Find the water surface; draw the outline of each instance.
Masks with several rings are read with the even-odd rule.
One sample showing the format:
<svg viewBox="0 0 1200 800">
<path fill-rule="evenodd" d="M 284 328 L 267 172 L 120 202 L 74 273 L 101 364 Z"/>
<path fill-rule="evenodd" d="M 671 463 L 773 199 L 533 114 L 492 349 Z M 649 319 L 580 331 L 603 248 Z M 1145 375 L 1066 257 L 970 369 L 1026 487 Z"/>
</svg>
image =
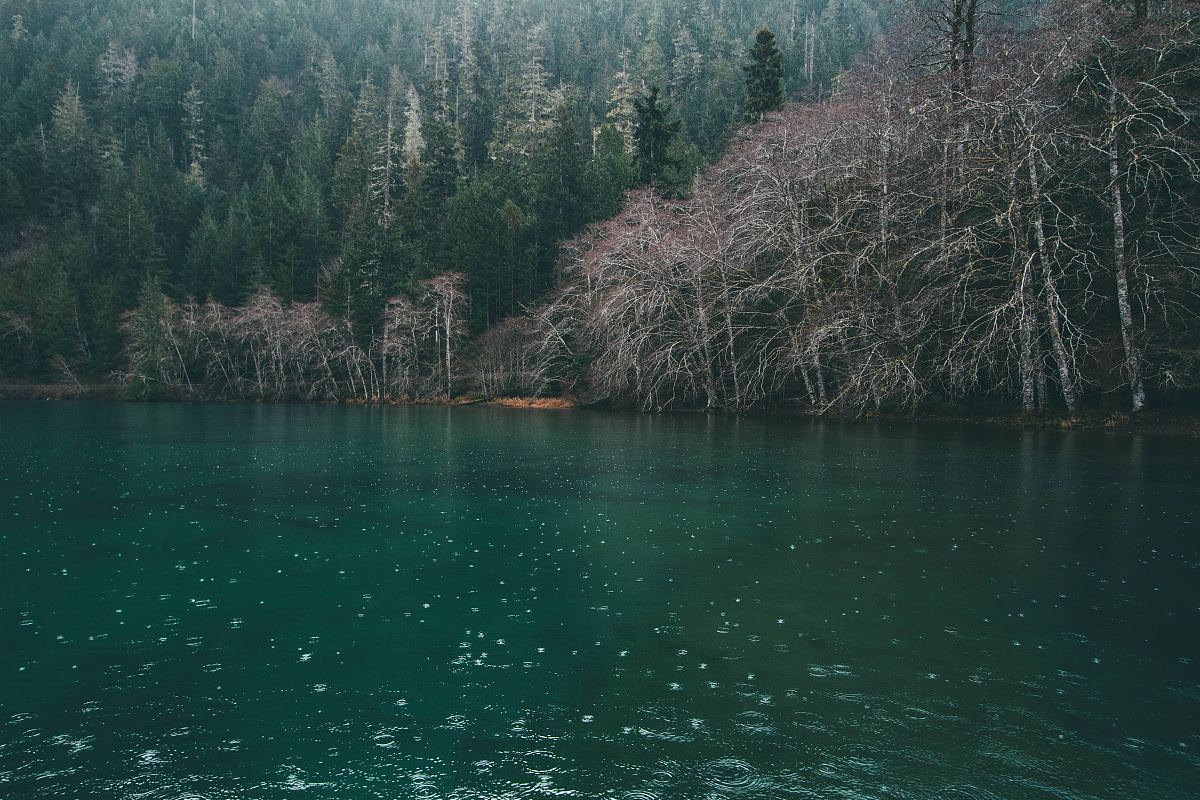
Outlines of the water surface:
<svg viewBox="0 0 1200 800">
<path fill-rule="evenodd" d="M 1200 779 L 1200 545 L 1197 536 L 1200 443 L 1191 440 L 927 427 L 814 424 L 800 421 L 480 409 L 0 404 L 0 796 L 185 798 L 896 798 L 960 800 L 1196 798 Z"/>
</svg>

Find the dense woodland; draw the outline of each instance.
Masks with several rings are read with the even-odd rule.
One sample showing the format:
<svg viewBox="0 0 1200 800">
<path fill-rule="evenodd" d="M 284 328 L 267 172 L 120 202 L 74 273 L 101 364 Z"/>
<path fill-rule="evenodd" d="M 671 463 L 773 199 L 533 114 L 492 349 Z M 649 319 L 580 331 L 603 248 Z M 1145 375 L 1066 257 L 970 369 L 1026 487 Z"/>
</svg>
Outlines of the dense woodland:
<svg viewBox="0 0 1200 800">
<path fill-rule="evenodd" d="M 614 0 L 577 4 L 544 0 L 209 2 L 98 3 L 0 0 L 0 20 L 11 21 L 0 54 L 0 378 L 127 381 L 134 396 L 188 394 L 217 398 L 364 400 L 569 393 L 586 400 L 646 407 L 758 408 L 798 403 L 822 411 L 906 409 L 965 403 L 1060 413 L 1101 406 L 1131 410 L 1193 397 L 1200 383 L 1197 107 L 1200 91 L 1196 6 L 1186 2 L 1053 2 L 1043 5 L 937 0 L 896 10 L 872 0 Z"/>
<path fill-rule="evenodd" d="M 538 358 L 536 376 L 579 383 L 589 396 L 631 402 L 652 410 L 677 405 L 744 408 L 795 400 L 819 410 L 863 411 L 959 406 L 1073 414 L 1090 407 L 1138 412 L 1153 400 L 1163 405 L 1194 401 L 1200 381 L 1200 152 L 1200 21 L 1195 3 L 1054 2 L 1041 9 L 1031 29 L 1005 25 L 973 0 L 946 0 L 900 21 L 840 82 L 835 98 L 819 105 L 793 107 L 740 135 L 730 154 L 699 180 L 687 202 L 667 203 L 646 190 L 632 195 L 619 217 L 572 242 L 563 287 L 548 304 L 518 322 Z"/>
<path fill-rule="evenodd" d="M 381 334 L 389 298 L 420 298 L 422 282 L 448 272 L 461 273 L 466 332 L 478 333 L 552 289 L 559 244 L 596 220 L 610 218 L 638 177 L 634 156 L 635 101 L 652 87 L 660 89 L 663 109 L 681 122 L 658 180 L 665 193 L 682 194 L 702 165 L 721 154 L 744 109 L 743 60 L 755 29 L 766 23 L 787 34 L 792 91 L 819 96 L 882 29 L 873 0 L 753 0 L 663 0 L 569 3 L 550 0 L 298 0 L 291 2 L 215 2 L 175 0 L 100 3 L 77 0 L 0 0 L 0 310 L 0 375 L 101 377 L 126 368 L 121 321 L 145 289 L 156 287 L 176 304 L 218 302 L 227 314 L 266 292 L 288 308 L 315 301 L 359 347 Z"/>
</svg>

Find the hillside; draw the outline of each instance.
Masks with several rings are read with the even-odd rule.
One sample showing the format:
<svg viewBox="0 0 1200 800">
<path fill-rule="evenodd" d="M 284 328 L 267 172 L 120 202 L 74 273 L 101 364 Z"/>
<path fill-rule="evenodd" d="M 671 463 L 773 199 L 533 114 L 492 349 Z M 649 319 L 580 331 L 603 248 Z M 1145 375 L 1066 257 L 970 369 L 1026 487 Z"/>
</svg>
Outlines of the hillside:
<svg viewBox="0 0 1200 800">
<path fill-rule="evenodd" d="M 749 408 L 795 403 L 825 412 L 970 407 L 1074 414 L 1087 407 L 1128 411 L 1193 401 L 1200 386 L 1200 162 L 1200 38 L 1195 7 L 1156 5 L 1129 10 L 1091 2 L 1049 4 L 1031 29 L 1018 30 L 988 19 L 918 14 L 902 22 L 841 80 L 837 96 L 816 106 L 794 106 L 743 133 L 729 154 L 700 180 L 691 200 L 667 204 L 649 191 L 632 196 L 619 217 L 573 242 L 563 289 L 522 324 L 544 381 L 567 381 L 594 398 L 655 409 L 677 406 Z M 971 3 L 944 6 L 969 12 Z"/>
<path fill-rule="evenodd" d="M 611 216 L 635 181 L 634 101 L 656 85 L 681 125 L 664 185 L 683 194 L 697 169 L 723 152 L 744 108 L 743 64 L 755 29 L 774 28 L 784 45 L 788 95 L 820 97 L 883 26 L 875 0 L 669 0 L 572 3 L 549 0 L 375 0 L 223 3 L 135 2 L 0 0 L 0 338 L 0 376 L 54 377 L 65 371 L 98 379 L 126 367 L 121 320 L 145 287 L 156 286 L 175 303 L 214 301 L 235 309 L 264 289 L 286 304 L 319 302 L 326 314 L 350 325 L 350 340 L 365 347 L 379 332 L 388 298 L 420 295 L 420 282 L 448 272 L 462 273 L 471 333 L 510 315 L 552 287 L 559 243 L 591 222 Z"/>
</svg>

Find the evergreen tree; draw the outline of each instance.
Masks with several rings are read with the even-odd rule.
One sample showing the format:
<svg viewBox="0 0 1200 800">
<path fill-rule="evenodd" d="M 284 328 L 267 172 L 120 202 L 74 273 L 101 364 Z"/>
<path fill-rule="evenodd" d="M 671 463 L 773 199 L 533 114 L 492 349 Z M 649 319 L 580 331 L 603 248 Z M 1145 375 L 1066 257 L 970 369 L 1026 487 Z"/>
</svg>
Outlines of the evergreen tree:
<svg viewBox="0 0 1200 800">
<path fill-rule="evenodd" d="M 369 192 L 371 203 L 381 226 L 385 231 L 389 230 L 396 213 L 396 204 L 402 195 L 404 172 L 404 114 L 399 105 L 402 84 L 398 71 L 393 69 L 389 84 L 389 90 L 385 100 L 380 132 L 377 138 L 376 151 L 369 167 Z"/>
<path fill-rule="evenodd" d="M 744 117 L 744 121 L 749 122 L 761 121 L 767 113 L 778 110 L 784 105 L 783 77 L 783 63 L 782 54 L 777 45 L 775 34 L 764 27 L 757 32 L 750 54 L 750 63 L 745 66 L 747 96 Z"/>
<path fill-rule="evenodd" d="M 646 95 L 636 98 L 634 102 L 635 112 L 637 116 L 634 137 L 638 183 L 656 185 L 660 184 L 666 170 L 678 162 L 670 155 L 671 147 L 683 126 L 680 120 L 667 120 L 672 111 L 669 106 L 660 102 L 658 86 L 652 86 Z"/>
<path fill-rule="evenodd" d="M 284 156 L 291 136 L 284 108 L 284 88 L 278 80 L 272 78 L 264 83 L 251 111 L 247 133 L 247 146 L 245 167 L 248 175 L 254 175 L 262 164 L 268 164 L 277 169 L 282 169 Z"/>
<path fill-rule="evenodd" d="M 6 167 L 0 167 L 0 241 L 7 234 L 15 230 L 24 216 L 24 201 L 22 188 L 16 175 Z"/>
<path fill-rule="evenodd" d="M 92 132 L 80 96 L 78 85 L 69 81 L 53 108 L 49 150 L 47 157 L 49 170 L 52 180 L 52 206 L 60 214 L 72 212 L 89 187 L 94 173 L 95 161 Z"/>
<path fill-rule="evenodd" d="M 132 49 L 126 48 L 114 41 L 110 43 L 107 49 L 97 62 L 97 90 L 103 103 L 110 123 L 116 128 L 123 131 L 128 127 L 130 114 L 132 110 L 133 88 L 137 75 L 137 59 Z"/>
<path fill-rule="evenodd" d="M 584 220 L 583 176 L 586 160 L 578 128 L 568 106 L 564 104 L 559 107 L 554 125 L 547 142 L 540 153 L 536 170 L 537 181 L 535 190 L 537 214 L 543 233 L 543 243 L 549 247 L 556 241 L 573 235 L 582 227 Z"/>
<path fill-rule="evenodd" d="M 22 319 L 28 330 L 14 342 L 5 340 L 6 347 L 0 350 L 0 369 L 42 375 L 49 374 L 53 355 L 72 355 L 71 320 L 75 299 L 63 261 L 52 247 L 44 245 L 4 265 L 0 273 L 0 311 Z"/>
<path fill-rule="evenodd" d="M 634 105 L 637 96 L 637 92 L 630 74 L 628 63 L 629 55 L 628 51 L 621 51 L 622 67 L 613 78 L 613 86 L 609 100 L 606 119 L 621 136 L 626 149 L 632 151 L 633 145 L 633 137 L 637 116 Z"/>
<path fill-rule="evenodd" d="M 378 219 L 366 205 L 360 205 L 355 208 L 348 223 L 345 246 L 341 255 L 337 289 L 330 294 L 341 302 L 344 297 L 344 308 L 340 309 L 351 326 L 355 338 L 361 345 L 369 342 L 385 303 L 387 278 L 384 272 L 384 236 Z"/>
<path fill-rule="evenodd" d="M 183 98 L 183 133 L 185 165 L 190 178 L 198 184 L 203 185 L 205 163 L 207 159 L 206 146 L 205 120 L 203 107 L 204 103 L 200 90 L 194 83 Z"/>
<path fill-rule="evenodd" d="M 231 246 L 226 227 L 221 224 L 211 209 L 206 209 L 192 233 L 184 271 L 175 288 L 181 297 L 189 297 L 202 301 L 216 293 L 225 267 L 232 259 L 230 252 Z"/>
<path fill-rule="evenodd" d="M 370 195 L 372 176 L 372 166 L 378 157 L 383 138 L 383 127 L 381 111 L 381 98 L 373 82 L 367 80 L 361 85 L 358 98 L 352 115 L 349 132 L 338 154 L 333 180 L 333 198 L 335 206 L 342 215 L 346 221 L 357 206 L 370 204 Z"/>
<path fill-rule="evenodd" d="M 285 300 L 310 300 L 316 297 L 319 272 L 329 248 L 330 231 L 321 184 L 306 170 L 291 166 L 283 178 L 289 216 L 287 261 L 289 273 L 287 290 L 280 289 Z"/>
<path fill-rule="evenodd" d="M 288 268 L 287 247 L 289 231 L 288 210 L 283 190 L 276 178 L 273 168 L 264 164 L 254 185 L 252 206 L 255 226 L 255 237 L 254 255 L 260 260 L 263 275 L 277 294 L 291 297 L 294 291 L 293 279 Z"/>
<path fill-rule="evenodd" d="M 515 306 L 511 290 L 517 245 L 512 239 L 502 211 L 510 201 L 501 185 L 489 178 L 479 178 L 465 184 L 451 202 L 448 213 L 448 239 L 446 248 L 452 262 L 468 276 L 476 330 L 492 324 L 511 313 Z"/>
<path fill-rule="evenodd" d="M 130 357 L 129 370 L 131 377 L 127 392 L 134 399 L 154 399 L 168 396 L 165 378 L 180 362 L 173 346 L 170 332 L 175 310 L 155 276 L 147 276 L 141 283 L 137 304 L 130 315 L 126 327 Z"/>
<path fill-rule="evenodd" d="M 587 215 L 590 220 L 605 219 L 615 215 L 626 192 L 634 185 L 637 175 L 633 159 L 627 149 L 625 139 L 614 125 L 603 125 L 597 133 L 594 147 L 595 153 L 587 165 L 584 177 L 585 193 L 588 203 Z"/>
<path fill-rule="evenodd" d="M 406 94 L 405 115 L 404 150 L 406 167 L 411 173 L 419 166 L 424 146 L 424 138 L 422 130 L 423 118 L 420 95 L 414 84 L 409 83 Z"/>
<path fill-rule="evenodd" d="M 449 202 L 456 192 L 459 177 L 458 150 L 453 131 L 449 125 L 436 119 L 427 119 L 423 127 L 424 146 L 422 151 L 419 178 L 409 206 L 409 212 L 418 215 L 411 230 L 416 234 L 422 246 L 422 258 L 429 264 L 436 258 L 437 238 L 445 218 Z"/>
<path fill-rule="evenodd" d="M 148 276 L 160 277 L 165 260 L 153 219 L 127 180 L 118 180 L 105 187 L 98 202 L 97 247 L 101 266 L 105 273 L 112 277 L 118 290 L 126 299 L 135 296 L 138 287 Z"/>
<path fill-rule="evenodd" d="M 545 51 L 540 39 L 543 32 L 539 29 L 531 32 L 528 39 L 526 60 L 519 74 L 514 76 L 506 89 L 501 108 L 501 122 L 491 147 L 492 158 L 507 168 L 525 168 L 553 126 L 557 107 L 562 101 L 560 92 L 550 88 L 550 74 L 545 65 Z"/>
</svg>

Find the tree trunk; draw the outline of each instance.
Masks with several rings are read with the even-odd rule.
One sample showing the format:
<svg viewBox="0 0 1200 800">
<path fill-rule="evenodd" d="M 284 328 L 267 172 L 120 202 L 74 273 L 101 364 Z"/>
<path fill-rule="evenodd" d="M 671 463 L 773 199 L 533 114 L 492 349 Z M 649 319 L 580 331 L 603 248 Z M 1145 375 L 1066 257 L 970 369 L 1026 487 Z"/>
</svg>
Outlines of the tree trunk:
<svg viewBox="0 0 1200 800">
<path fill-rule="evenodd" d="M 1029 162 L 1029 173 L 1033 195 L 1035 232 L 1045 287 L 1045 302 L 1052 345 L 1059 376 L 1060 387 L 1069 413 L 1073 415 L 1077 412 L 1078 402 L 1070 360 L 1062 335 L 1059 313 L 1059 301 L 1051 263 L 1049 259 L 1041 201 L 1039 177 L 1036 162 L 1037 156 L 1031 142 Z"/>
<path fill-rule="evenodd" d="M 1036 365 L 1033 354 L 1036 332 L 1035 304 L 1031 291 L 1033 255 L 1026 259 L 1020 286 L 1020 337 L 1021 341 L 1020 364 L 1023 410 L 1028 414 L 1034 413 L 1037 407 L 1036 384 Z"/>
<path fill-rule="evenodd" d="M 448 298 L 446 303 L 445 320 L 445 340 L 446 386 L 446 395 L 449 400 L 452 394 L 451 359 L 452 355 L 451 348 L 452 308 L 453 298 Z"/>
<path fill-rule="evenodd" d="M 1132 308 L 1129 293 L 1129 285 L 1126 258 L 1126 239 L 1123 206 L 1123 194 L 1120 182 L 1120 166 L 1117 133 L 1115 125 L 1116 91 L 1114 87 L 1110 96 L 1110 114 L 1112 118 L 1109 151 L 1112 208 L 1114 231 L 1114 265 L 1120 326 L 1132 399 L 1132 410 L 1135 414 L 1144 408 L 1146 398 L 1141 373 L 1140 354 L 1135 340 Z"/>
</svg>

